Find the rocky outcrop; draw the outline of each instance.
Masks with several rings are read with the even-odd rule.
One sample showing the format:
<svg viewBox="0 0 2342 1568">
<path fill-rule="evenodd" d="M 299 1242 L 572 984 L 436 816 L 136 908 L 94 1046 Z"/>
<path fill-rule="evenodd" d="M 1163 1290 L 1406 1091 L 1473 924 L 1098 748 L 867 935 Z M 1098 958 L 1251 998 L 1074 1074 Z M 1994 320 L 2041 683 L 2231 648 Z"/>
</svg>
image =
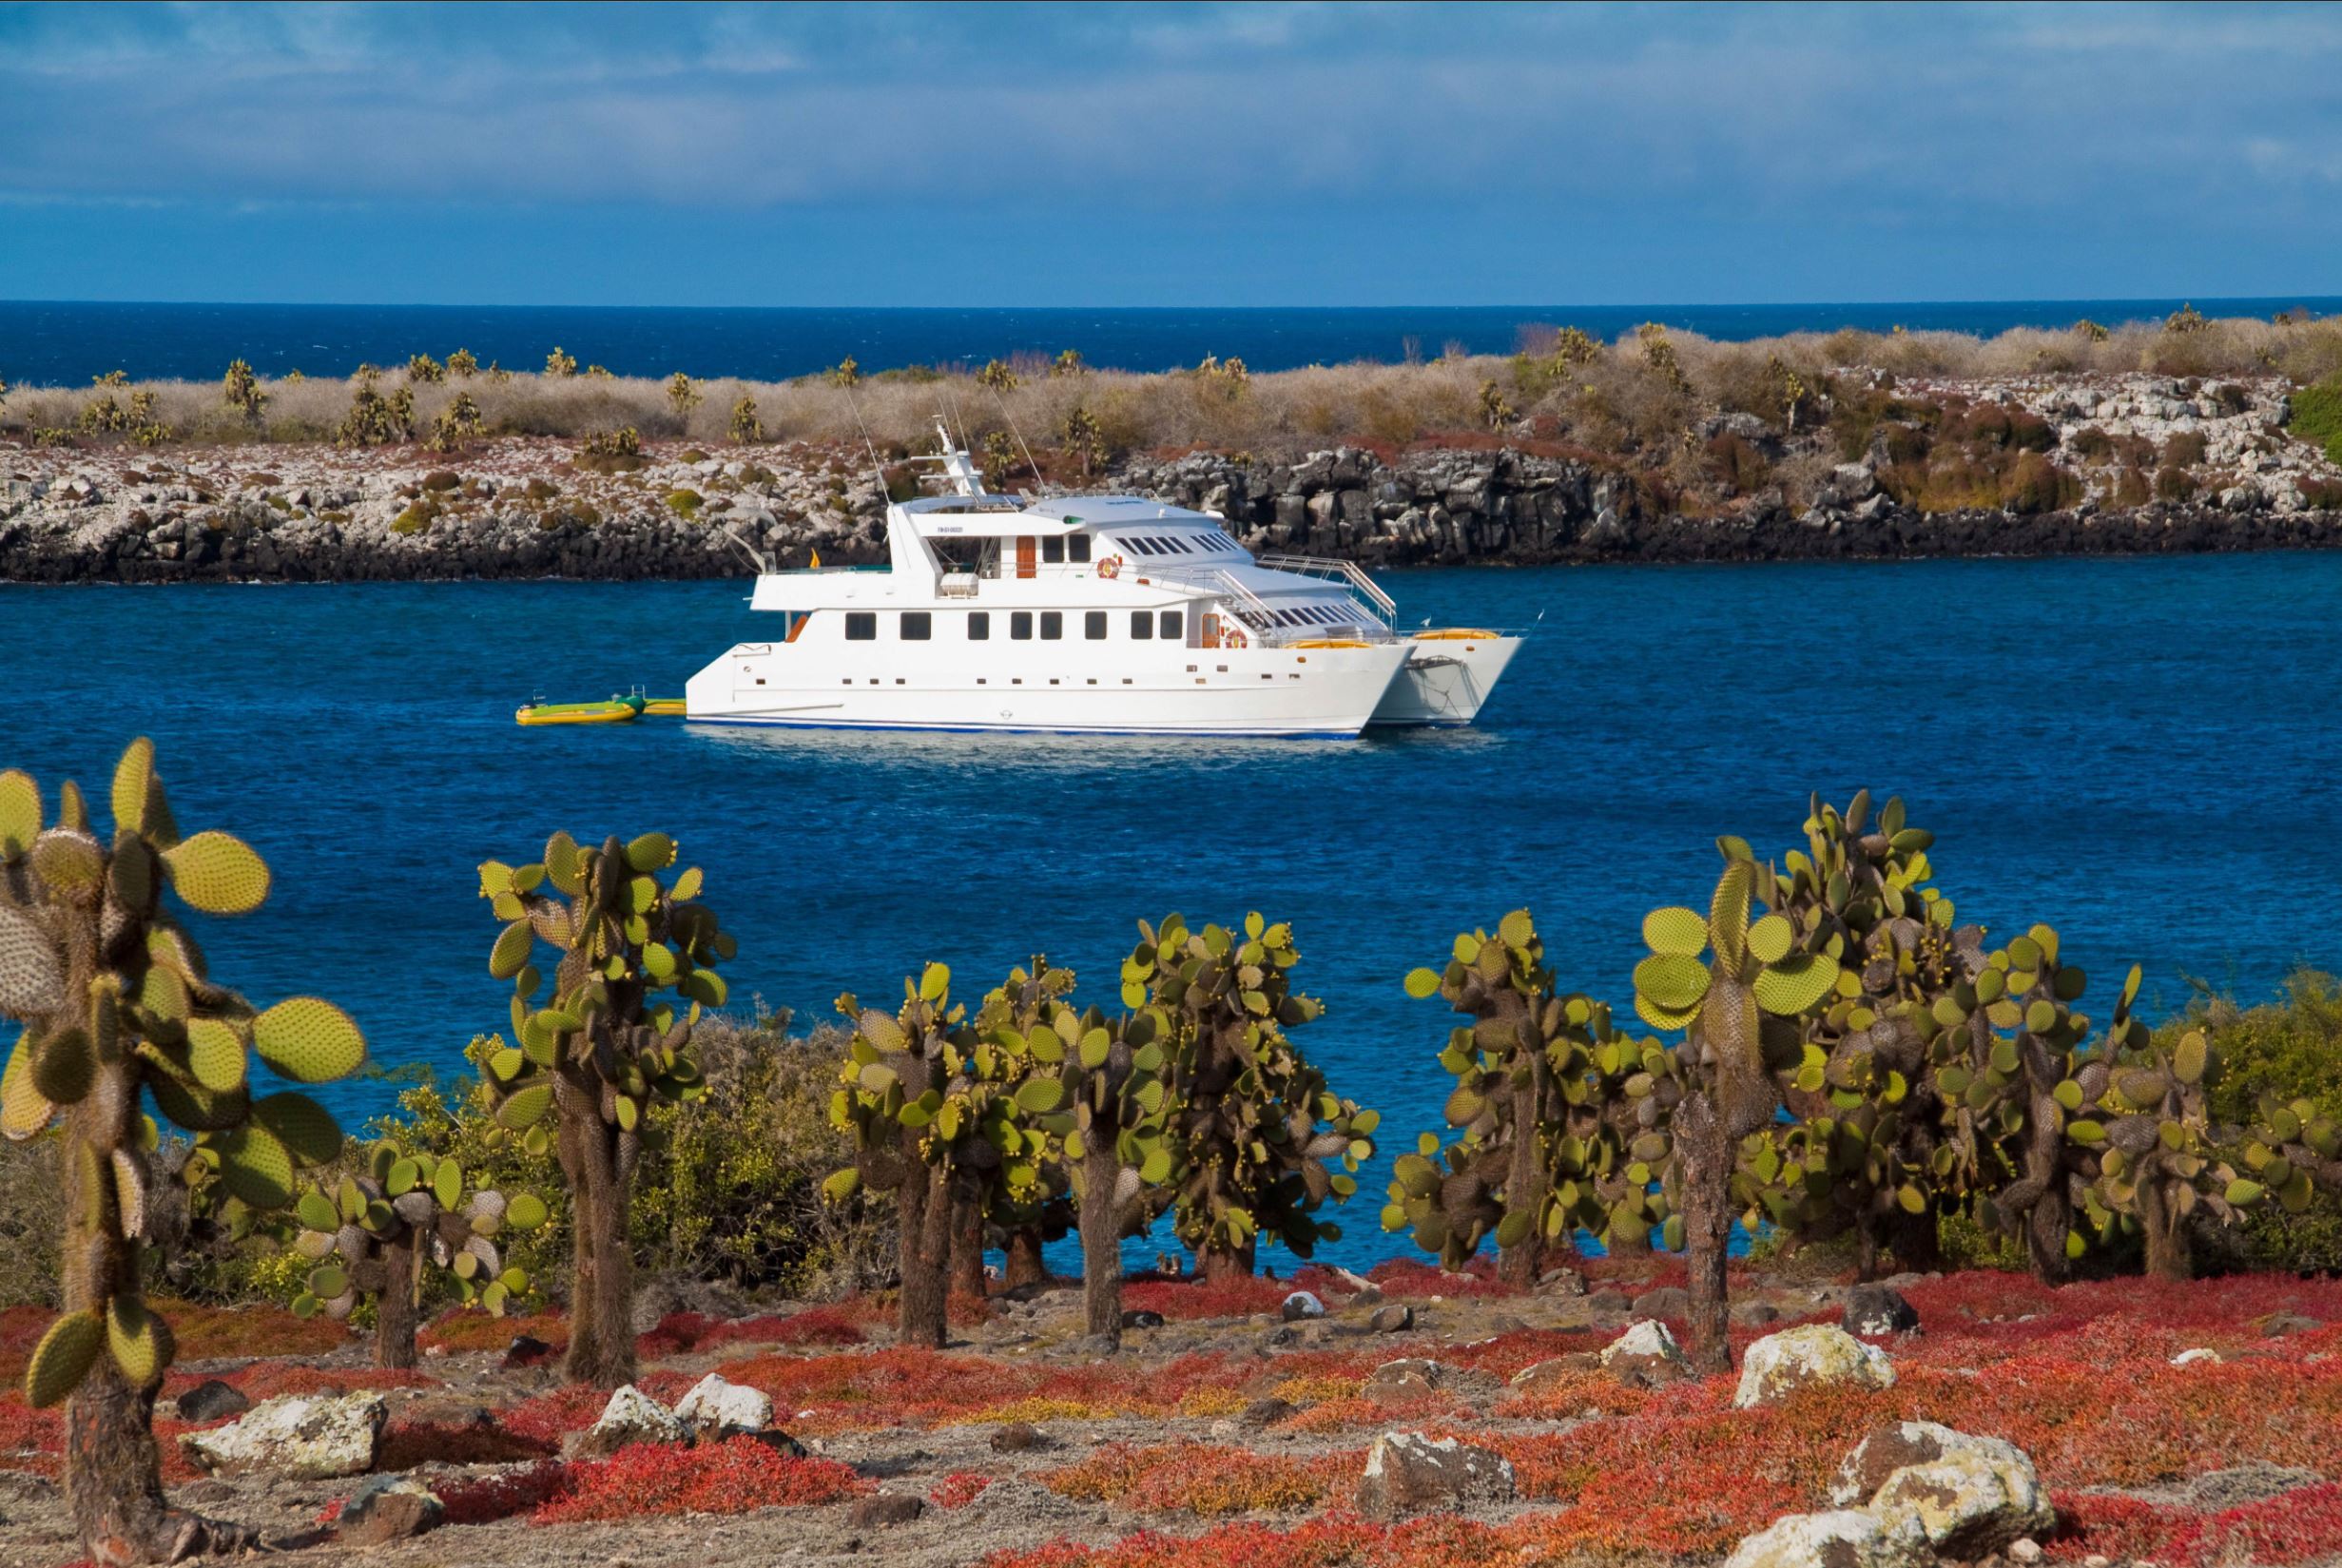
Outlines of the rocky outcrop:
<svg viewBox="0 0 2342 1568">
<path fill-rule="evenodd" d="M 1599 1365 L 1628 1386 L 1655 1386 L 1692 1375 L 1690 1363 L 1667 1326 L 1655 1320 L 1646 1319 L 1636 1323 L 1598 1354 Z"/>
<path fill-rule="evenodd" d="M 1496 1453 L 1449 1438 L 1434 1440 L 1421 1433 L 1388 1432 L 1378 1438 L 1369 1451 L 1356 1495 L 1358 1510 L 1368 1519 L 1391 1520 L 1437 1511 L 1459 1511 L 1469 1505 L 1511 1502 L 1516 1498 L 1516 1479 L 1512 1464 Z"/>
<path fill-rule="evenodd" d="M 640 1443 L 674 1443 L 688 1441 L 691 1431 L 676 1414 L 630 1384 L 614 1390 L 595 1423 L 570 1441 L 570 1459 L 604 1459 L 629 1445 Z"/>
<path fill-rule="evenodd" d="M 1946 1556 L 1968 1561 L 2006 1548 L 2017 1540 L 2045 1535 L 2056 1526 L 2056 1514 L 2029 1456 L 2005 1440 L 1968 1434 L 1933 1423 L 1905 1421 L 1872 1433 L 1844 1461 L 1830 1489 L 1830 1500 L 1840 1505 L 1864 1505 L 1880 1516 L 1907 1515 L 1916 1520 L 1930 1545 Z"/>
<path fill-rule="evenodd" d="M 1882 1516 L 1867 1510 L 1849 1509 L 1785 1517 L 1765 1530 L 1744 1539 L 1726 1560 L 1723 1568 L 1933 1568 L 1937 1560 L 1917 1522 L 1907 1516 Z"/>
</svg>

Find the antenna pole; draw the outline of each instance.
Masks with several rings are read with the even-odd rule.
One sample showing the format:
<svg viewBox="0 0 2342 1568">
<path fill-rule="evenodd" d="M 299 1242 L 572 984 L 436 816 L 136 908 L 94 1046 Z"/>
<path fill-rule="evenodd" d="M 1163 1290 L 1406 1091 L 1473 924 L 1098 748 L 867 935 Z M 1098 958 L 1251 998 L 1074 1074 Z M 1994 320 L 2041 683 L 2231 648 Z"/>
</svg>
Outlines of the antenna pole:
<svg viewBox="0 0 2342 1568">
<path fill-rule="evenodd" d="M 879 494 L 882 507 L 888 501 L 888 493 L 882 466 L 878 457 L 871 433 L 863 417 L 851 385 L 844 387 L 849 403 L 865 444 L 865 449 L 871 462 Z"/>
</svg>

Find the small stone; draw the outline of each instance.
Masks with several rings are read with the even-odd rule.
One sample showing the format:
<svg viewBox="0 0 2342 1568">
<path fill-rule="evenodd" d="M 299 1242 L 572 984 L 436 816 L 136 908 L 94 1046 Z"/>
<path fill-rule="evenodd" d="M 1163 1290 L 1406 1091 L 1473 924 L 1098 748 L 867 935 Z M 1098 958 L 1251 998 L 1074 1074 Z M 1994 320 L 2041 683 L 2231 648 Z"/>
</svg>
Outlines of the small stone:
<svg viewBox="0 0 2342 1568">
<path fill-rule="evenodd" d="M 771 1399 L 759 1390 L 731 1383 L 711 1372 L 685 1395 L 672 1413 L 699 1441 L 721 1440 L 727 1437 L 761 1432 L 770 1425 L 772 1414 Z"/>
<path fill-rule="evenodd" d="M 2022 1564 L 2033 1564 L 2041 1561 L 2044 1554 L 2039 1543 L 2028 1538 L 2021 1538 L 2007 1545 L 2004 1553 L 2012 1561 Z"/>
<path fill-rule="evenodd" d="M 2320 1320 L 2294 1313 L 2280 1312 L 2272 1315 L 2262 1322 L 2262 1331 L 2265 1337 L 2276 1338 L 2294 1334 L 2311 1332 L 2324 1326 Z"/>
<path fill-rule="evenodd" d="M 1281 1307 L 1281 1316 L 1287 1323 L 1325 1317 L 1326 1309 L 1322 1300 L 1310 1291 L 1297 1290 L 1286 1296 Z"/>
<path fill-rule="evenodd" d="M 2198 1365 L 2221 1365 L 2222 1359 L 2217 1352 L 2208 1347 L 2192 1347 L 2181 1351 L 2170 1358 L 2170 1365 L 2176 1367 L 2183 1367 Z"/>
<path fill-rule="evenodd" d="M 242 1391 L 220 1380 L 214 1379 L 203 1382 L 177 1398 L 176 1408 L 180 1420 L 195 1423 L 204 1423 L 242 1414 L 251 1408 L 251 1401 Z"/>
<path fill-rule="evenodd" d="M 1572 1268 L 1558 1268 L 1545 1272 L 1538 1281 L 1537 1289 L 1539 1293 L 1568 1296 L 1584 1296 L 1588 1291 L 1583 1275 Z"/>
<path fill-rule="evenodd" d="M 423 1483 L 407 1476 L 376 1477 L 346 1501 L 336 1522 L 336 1538 L 341 1544 L 362 1546 L 378 1545 L 425 1534 L 444 1523 L 446 1513 L 442 1500 Z"/>
<path fill-rule="evenodd" d="M 1900 1292 L 1882 1284 L 1856 1285 L 1849 1293 L 1841 1316 L 1841 1326 L 1849 1334 L 1874 1337 L 1916 1331 L 1921 1326 L 1918 1312 Z"/>
<path fill-rule="evenodd" d="M 1750 1346 L 1744 1358 L 1742 1375 L 1734 1399 L 1734 1408 L 1749 1408 L 1802 1388 L 1837 1384 L 1880 1389 L 1893 1386 L 1896 1377 L 1887 1354 L 1833 1326 L 1816 1325 L 1794 1328 L 1762 1338 Z"/>
<path fill-rule="evenodd" d="M 1285 1400 L 1272 1395 L 1249 1402 L 1239 1414 L 1236 1421 L 1241 1428 L 1260 1429 L 1282 1422 L 1296 1413 L 1296 1406 Z"/>
<path fill-rule="evenodd" d="M 1371 1520 L 1391 1520 L 1435 1511 L 1460 1511 L 1471 1503 L 1509 1503 L 1518 1494 L 1511 1463 L 1489 1450 L 1467 1445 L 1452 1438 L 1434 1440 L 1421 1433 L 1388 1432 L 1378 1438 L 1369 1452 L 1356 1496 L 1358 1510 Z"/>
<path fill-rule="evenodd" d="M 690 1435 L 674 1413 L 629 1384 L 614 1390 L 595 1424 L 571 1440 L 569 1458 L 606 1458 L 630 1444 L 682 1442 Z"/>
<path fill-rule="evenodd" d="M 1366 1379 L 1361 1391 L 1365 1397 L 1378 1403 L 1393 1403 L 1423 1398 L 1436 1391 L 1445 1380 L 1446 1368 L 1439 1362 L 1419 1358 L 1407 1358 L 1381 1365 Z"/>
<path fill-rule="evenodd" d="M 1413 1307 L 1405 1304 L 1394 1303 L 1378 1307 L 1370 1316 L 1368 1326 L 1374 1332 L 1384 1333 L 1402 1332 L 1414 1326 Z"/>
<path fill-rule="evenodd" d="M 882 1492 L 858 1499 L 850 1507 L 846 1521 L 851 1528 L 888 1527 L 911 1522 L 922 1516 L 926 1506 L 924 1500 L 915 1494 Z"/>
<path fill-rule="evenodd" d="M 1047 1446 L 1047 1439 L 1039 1429 L 1031 1423 L 1019 1422 L 1004 1424 L 995 1429 L 989 1437 L 989 1447 L 996 1452 L 1006 1453 L 1024 1452 Z"/>
<path fill-rule="evenodd" d="M 1690 1305 L 1689 1291 L 1679 1287 L 1660 1287 L 1647 1291 L 1634 1300 L 1630 1310 L 1638 1318 L 1656 1319 L 1682 1319 L 1688 1316 Z"/>
<path fill-rule="evenodd" d="M 1166 1321 L 1160 1313 L 1148 1310 L 1133 1309 L 1123 1311 L 1121 1325 L 1124 1328 L 1156 1328 L 1164 1326 Z"/>
<path fill-rule="evenodd" d="M 1632 1299 L 1625 1291 L 1615 1287 L 1606 1287 L 1587 1298 L 1589 1307 L 1598 1312 L 1626 1312 L 1632 1307 Z"/>
<path fill-rule="evenodd" d="M 509 1368 L 527 1365 L 545 1359 L 551 1352 L 551 1345 L 546 1342 L 529 1334 L 520 1334 L 512 1340 L 503 1356 L 503 1365 Z"/>
<path fill-rule="evenodd" d="M 1599 1353 L 1599 1365 L 1627 1386 L 1656 1386 L 1691 1375 L 1690 1364 L 1671 1331 L 1659 1321 L 1646 1319 L 1633 1324 L 1624 1333 Z"/>
<path fill-rule="evenodd" d="M 262 1473 L 288 1480 L 320 1480 L 365 1473 L 374 1467 L 389 1407 L 380 1394 L 358 1393 L 339 1396 L 291 1396 L 266 1401 L 226 1426 L 181 1436 L 182 1446 L 195 1463 L 214 1475 L 224 1476 Z"/>
</svg>

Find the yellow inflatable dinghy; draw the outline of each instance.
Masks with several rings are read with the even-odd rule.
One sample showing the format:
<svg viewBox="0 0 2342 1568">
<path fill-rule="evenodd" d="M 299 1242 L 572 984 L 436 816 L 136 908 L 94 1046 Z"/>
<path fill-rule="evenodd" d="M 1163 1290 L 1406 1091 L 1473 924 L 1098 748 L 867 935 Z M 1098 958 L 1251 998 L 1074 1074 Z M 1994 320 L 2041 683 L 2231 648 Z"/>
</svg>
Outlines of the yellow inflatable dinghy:
<svg viewBox="0 0 2342 1568">
<path fill-rule="evenodd" d="M 515 722 L 522 726 L 571 725 L 607 725 L 631 722 L 637 715 L 636 706 L 623 700 L 559 704 L 539 703 L 525 705 L 515 711 Z"/>
</svg>

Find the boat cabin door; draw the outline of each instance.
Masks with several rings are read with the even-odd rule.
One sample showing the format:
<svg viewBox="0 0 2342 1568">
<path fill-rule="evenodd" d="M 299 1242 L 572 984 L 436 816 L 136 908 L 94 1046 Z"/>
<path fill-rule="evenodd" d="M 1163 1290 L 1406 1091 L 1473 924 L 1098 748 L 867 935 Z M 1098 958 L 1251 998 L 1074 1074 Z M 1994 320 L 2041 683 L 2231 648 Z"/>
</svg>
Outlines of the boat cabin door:
<svg viewBox="0 0 2342 1568">
<path fill-rule="evenodd" d="M 1037 576 L 1037 541 L 1035 535 L 1022 535 L 1016 539 L 1016 577 L 1020 579 L 1032 579 Z"/>
</svg>

